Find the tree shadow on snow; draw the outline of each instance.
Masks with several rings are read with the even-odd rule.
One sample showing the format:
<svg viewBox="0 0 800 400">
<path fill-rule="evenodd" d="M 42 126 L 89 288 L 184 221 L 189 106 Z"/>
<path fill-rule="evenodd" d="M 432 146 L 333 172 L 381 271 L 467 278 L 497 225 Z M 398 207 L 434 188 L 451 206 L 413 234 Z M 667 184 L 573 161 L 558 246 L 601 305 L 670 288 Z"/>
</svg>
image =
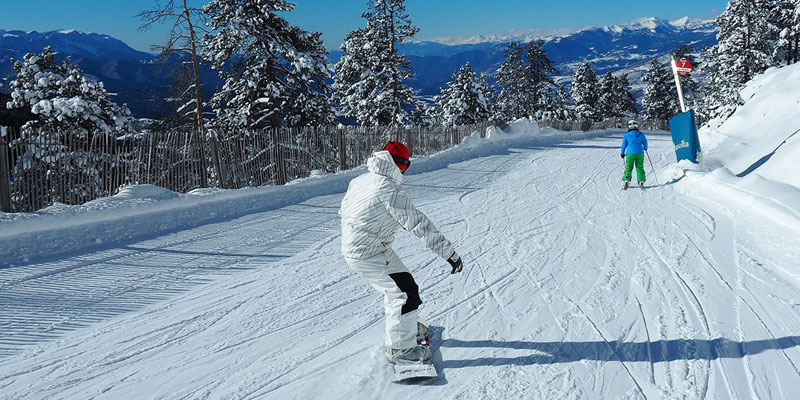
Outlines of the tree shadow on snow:
<svg viewBox="0 0 800 400">
<path fill-rule="evenodd" d="M 683 360 L 715 360 L 723 358 L 742 358 L 748 355 L 754 355 L 770 350 L 782 350 L 800 346 L 800 336 L 791 336 L 776 339 L 739 342 L 723 338 L 710 340 L 694 339 L 681 339 L 638 343 L 613 341 L 607 342 L 535 342 L 513 341 L 506 342 L 493 340 L 465 341 L 454 339 L 444 340 L 439 346 L 449 348 L 486 348 L 524 350 L 532 354 L 513 357 L 491 357 L 457 360 L 447 360 L 437 364 L 444 369 L 483 366 L 555 364 L 586 360 L 603 361 L 644 362 L 656 363 Z"/>
</svg>

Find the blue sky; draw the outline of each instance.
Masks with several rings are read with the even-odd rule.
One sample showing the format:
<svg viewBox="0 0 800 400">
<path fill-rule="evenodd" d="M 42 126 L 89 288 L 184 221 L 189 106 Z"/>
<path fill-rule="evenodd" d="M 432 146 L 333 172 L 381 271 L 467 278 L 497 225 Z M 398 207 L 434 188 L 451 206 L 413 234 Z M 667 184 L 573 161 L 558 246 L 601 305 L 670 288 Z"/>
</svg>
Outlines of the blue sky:
<svg viewBox="0 0 800 400">
<path fill-rule="evenodd" d="M 446 37 L 467 37 L 479 34 L 501 34 L 509 32 L 546 31 L 623 23 L 642 17 L 656 16 L 671 19 L 688 16 L 695 18 L 713 18 L 724 9 L 728 1 L 716 0 L 675 0 L 654 2 L 646 0 L 593 1 L 589 0 L 555 0 L 541 1 L 519 0 L 406 0 L 413 22 L 422 29 L 417 38 L 422 40 Z M 0 29 L 46 31 L 60 29 L 70 29 L 107 34 L 123 40 L 136 49 L 147 51 L 150 45 L 163 41 L 167 27 L 157 27 L 147 32 L 138 32 L 139 21 L 134 16 L 144 9 L 151 7 L 155 0 L 0 0 Z M 296 0 L 297 6 L 295 11 L 286 15 L 291 22 L 307 30 L 322 32 L 328 48 L 337 48 L 346 33 L 363 24 L 360 14 L 366 9 L 367 0 Z M 203 0 L 189 0 L 196 4 L 204 4 Z"/>
</svg>

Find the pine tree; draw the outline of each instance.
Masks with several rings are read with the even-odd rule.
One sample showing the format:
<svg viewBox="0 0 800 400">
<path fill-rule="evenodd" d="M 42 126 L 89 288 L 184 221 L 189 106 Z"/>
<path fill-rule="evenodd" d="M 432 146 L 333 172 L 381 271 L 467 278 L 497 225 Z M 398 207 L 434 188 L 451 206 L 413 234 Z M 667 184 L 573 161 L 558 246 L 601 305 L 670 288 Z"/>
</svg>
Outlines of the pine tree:
<svg viewBox="0 0 800 400">
<path fill-rule="evenodd" d="M 609 71 L 604 77 L 600 87 L 600 97 L 597 103 L 596 110 L 606 118 L 612 118 L 633 117 L 638 113 L 634 96 L 631 92 L 630 84 L 626 73 L 615 78 Z"/>
<path fill-rule="evenodd" d="M 41 187 L 40 197 L 32 199 L 15 199 L 20 202 L 44 206 L 53 202 L 76 204 L 85 202 L 107 194 L 108 190 L 116 189 L 106 187 L 100 172 L 113 162 L 110 151 L 116 144 L 116 138 L 134 134 L 132 126 L 133 119 L 126 105 L 119 106 L 112 102 L 102 83 L 91 81 L 84 76 L 80 67 L 67 62 L 57 63 L 51 48 L 47 46 L 41 54 L 27 54 L 22 61 L 12 59 L 12 65 L 18 75 L 10 84 L 12 100 L 6 104 L 7 108 L 28 108 L 38 118 L 25 124 L 21 132 L 21 141 L 15 145 L 27 146 L 25 153 L 29 159 L 17 166 L 15 185 Z M 63 178 L 75 183 L 65 193 L 58 190 L 64 186 L 58 184 Z"/>
<path fill-rule="evenodd" d="M 330 76 L 330 68 L 326 58 L 327 53 L 320 38 L 321 33 L 310 33 L 290 24 L 277 13 L 290 12 L 295 8 L 293 4 L 283 0 L 213 0 L 203 8 L 210 20 L 209 26 L 214 33 L 205 37 L 204 50 L 213 67 L 219 70 L 224 82 L 222 88 L 213 97 L 210 102 L 217 116 L 217 123 L 223 126 L 242 128 L 254 128 L 329 124 L 333 119 L 332 109 L 328 100 L 326 81 Z"/>
<path fill-rule="evenodd" d="M 342 48 L 344 54 L 336 66 L 333 89 L 333 101 L 341 105 L 341 112 L 346 116 L 356 118 L 360 124 L 367 126 L 386 125 L 401 125 L 407 123 L 420 107 L 416 93 L 405 83 L 414 77 L 413 70 L 405 55 L 398 52 L 397 45 L 413 37 L 419 30 L 412 22 L 405 8 L 404 0 L 370 0 L 368 11 L 361 15 L 367 22 L 367 26 L 351 32 L 346 36 Z"/>
<path fill-rule="evenodd" d="M 553 103 L 551 93 L 556 87 L 554 82 L 550 77 L 551 74 L 557 73 L 557 69 L 553 65 L 546 52 L 543 48 L 544 40 L 537 41 L 533 40 L 526 44 L 524 49 L 527 65 L 525 69 L 526 75 L 526 81 L 533 105 L 533 112 L 538 116 L 543 112 L 548 111 L 552 111 Z"/>
<path fill-rule="evenodd" d="M 719 43 L 715 46 L 719 51 L 715 53 L 718 57 L 714 61 L 724 65 L 724 73 L 733 81 L 743 85 L 752 79 L 756 75 L 776 64 L 773 56 L 777 38 L 777 27 L 771 23 L 774 4 L 773 0 L 731 0 L 724 11 L 716 20 L 719 30 L 717 37 Z"/>
<path fill-rule="evenodd" d="M 521 118 L 528 117 L 534 106 L 532 101 L 529 96 L 529 88 L 526 83 L 526 69 L 523 60 L 522 48 L 516 43 L 512 41 L 504 51 L 506 58 L 496 72 L 495 76 L 495 80 L 500 91 L 497 97 L 497 106 L 499 112 L 504 120 L 513 120 Z"/>
<path fill-rule="evenodd" d="M 708 121 L 715 118 L 719 118 L 723 121 L 733 114 L 738 105 L 745 104 L 739 93 L 742 85 L 729 77 L 724 64 L 717 61 L 718 60 L 724 58 L 718 54 L 722 50 L 718 47 L 713 46 L 706 49 L 703 53 L 703 59 L 707 61 L 704 64 L 703 69 L 706 73 L 706 82 L 702 89 L 703 94 L 702 101 L 695 106 L 701 123 Z"/>
<path fill-rule="evenodd" d="M 634 117 L 638 115 L 638 110 L 636 104 L 636 100 L 633 94 L 627 74 L 622 74 L 616 78 L 615 85 L 615 91 L 617 95 L 616 106 L 614 116 L 619 117 Z"/>
<path fill-rule="evenodd" d="M 719 30 L 717 37 L 718 43 L 704 52 L 705 67 L 703 69 L 708 72 L 707 82 L 703 89 L 704 97 L 701 109 L 705 119 L 718 118 L 727 118 L 741 101 L 738 91 L 756 75 L 779 63 L 776 57 L 776 50 L 779 46 L 779 29 L 775 24 L 775 11 L 778 7 L 776 0 L 731 0 L 724 11 L 716 20 Z"/>
<path fill-rule="evenodd" d="M 550 94 L 556 87 L 549 75 L 557 72 L 543 47 L 544 41 L 530 41 L 521 47 L 517 43 L 511 42 L 505 51 L 506 58 L 495 74 L 495 79 L 500 90 L 497 102 L 499 108 L 505 119 L 509 120 L 532 116 L 541 117 L 542 113 L 553 110 L 553 100 Z"/>
<path fill-rule="evenodd" d="M 778 38 L 773 56 L 789 65 L 798 62 L 798 58 L 800 51 L 800 0 L 779 0 L 775 8 L 772 17 L 778 33 Z"/>
<path fill-rule="evenodd" d="M 596 109 L 599 96 L 599 91 L 596 74 L 587 61 L 579 66 L 574 75 L 572 90 L 572 95 L 575 106 L 575 113 L 579 120 L 586 121 L 597 121 L 602 120 L 603 116 Z"/>
<path fill-rule="evenodd" d="M 605 118 L 613 117 L 616 107 L 616 92 L 615 94 L 616 86 L 615 79 L 611 72 L 607 72 L 600 84 L 599 95 L 595 109 L 597 113 Z"/>
<path fill-rule="evenodd" d="M 468 63 L 452 75 L 452 81 L 448 83 L 448 87 L 443 89 L 440 95 L 435 97 L 434 101 L 438 106 L 438 111 L 436 118 L 441 124 L 449 126 L 466 125 L 488 121 L 492 114 L 490 99 L 486 97 L 488 93 L 488 85 L 484 78 L 479 78 L 472 69 L 471 65 Z"/>
<path fill-rule="evenodd" d="M 571 102 L 572 101 L 570 92 L 565 83 L 562 83 L 558 85 L 554 99 L 554 107 L 551 114 L 554 119 L 566 121 L 571 121 L 577 118 L 574 108 Z"/>
<path fill-rule="evenodd" d="M 642 99 L 642 105 L 648 117 L 652 119 L 664 121 L 669 119 L 678 112 L 680 111 L 680 105 L 678 104 L 676 90 L 674 86 L 674 79 L 671 72 L 664 63 L 657 58 L 654 58 L 650 65 L 647 73 L 643 76 L 642 80 L 647 84 L 644 91 L 644 95 Z"/>
</svg>

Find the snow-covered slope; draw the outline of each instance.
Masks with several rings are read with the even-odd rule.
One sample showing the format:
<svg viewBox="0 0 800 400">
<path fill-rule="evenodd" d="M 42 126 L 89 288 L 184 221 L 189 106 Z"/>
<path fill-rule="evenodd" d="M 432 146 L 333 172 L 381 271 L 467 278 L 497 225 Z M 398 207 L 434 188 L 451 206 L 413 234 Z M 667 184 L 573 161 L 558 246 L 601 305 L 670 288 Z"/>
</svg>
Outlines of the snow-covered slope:
<svg viewBox="0 0 800 400">
<path fill-rule="evenodd" d="M 340 175 L 314 178 L 331 184 L 330 192 L 312 192 L 307 181 L 261 193 L 249 191 L 240 199 L 229 193 L 217 194 L 217 204 L 183 204 L 188 212 L 143 212 L 118 219 L 122 225 L 148 219 L 189 221 L 210 211 L 223 213 L 216 220 L 153 231 L 149 237 L 111 237 L 102 247 L 88 247 L 73 253 L 0 269 L 0 399 L 460 399 L 793 399 L 800 390 L 800 246 L 796 246 L 800 222 L 775 223 L 756 208 L 742 209 L 723 196 L 710 203 L 674 190 L 683 183 L 620 192 L 619 132 L 565 134 L 529 127 L 513 136 L 493 130 L 491 144 L 472 136 L 462 147 L 425 160 L 416 160 L 404 184 L 415 202 L 453 242 L 467 264 L 462 275 L 449 275 L 449 267 L 410 234 L 398 234 L 395 248 L 421 284 L 422 313 L 432 325 L 439 377 L 417 385 L 390 384 L 382 347 L 383 299 L 345 265 L 340 253 L 338 206 L 341 200 Z M 669 135 L 651 133 L 650 154 L 658 171 L 672 164 L 674 155 Z M 181 199 L 152 188 L 140 188 L 115 201 L 173 204 Z M 102 225 L 76 225 L 70 234 L 101 237 L 116 226 L 108 220 Z M 228 209 L 283 196 L 286 203 L 230 214 Z M 39 230 L 26 239 L 31 252 L 63 228 Z M 93 210 L 77 210 L 73 218 L 89 218 Z M 26 222 L 17 220 L 2 223 L 1 229 Z M 52 213 L 28 218 L 58 218 Z"/>
<path fill-rule="evenodd" d="M 745 102 L 734 114 L 719 127 L 717 121 L 713 121 L 701 132 L 703 144 L 706 148 L 704 159 L 708 162 L 718 162 L 739 176 L 744 176 L 754 173 L 766 179 L 789 184 L 800 188 L 800 174 L 795 172 L 800 155 L 800 64 L 779 68 L 773 68 L 755 77 L 740 93 Z"/>
<path fill-rule="evenodd" d="M 733 115 L 723 123 L 712 121 L 700 130 L 700 139 L 704 152 L 699 165 L 683 164 L 672 168 L 667 174 L 669 178 L 678 179 L 687 176 L 699 182 L 692 188 L 700 193 L 712 190 L 719 195 L 746 199 L 745 204 L 758 207 L 775 207 L 778 221 L 789 217 L 795 219 L 800 219 L 800 174 L 796 173 L 800 155 L 800 72 L 800 64 L 779 68 L 773 68 L 754 78 L 740 93 L 746 104 L 739 107 Z"/>
</svg>

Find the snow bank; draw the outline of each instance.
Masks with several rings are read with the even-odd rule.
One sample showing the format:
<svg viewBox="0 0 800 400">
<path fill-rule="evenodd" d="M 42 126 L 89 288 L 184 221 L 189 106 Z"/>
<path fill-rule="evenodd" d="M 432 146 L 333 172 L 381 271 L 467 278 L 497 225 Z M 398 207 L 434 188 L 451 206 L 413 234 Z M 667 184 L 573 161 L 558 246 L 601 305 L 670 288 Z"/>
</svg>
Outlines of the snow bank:
<svg viewBox="0 0 800 400">
<path fill-rule="evenodd" d="M 500 141 L 509 139 L 519 135 L 533 134 L 537 135 L 541 133 L 539 126 L 535 121 L 525 118 L 521 118 L 508 124 L 508 126 L 505 130 L 495 127 L 488 128 L 486 134 L 486 139 L 492 141 Z"/>
<path fill-rule="evenodd" d="M 692 185 L 698 192 L 713 191 L 717 193 L 719 201 L 748 201 L 759 206 L 752 208 L 762 211 L 769 207 L 768 213 L 778 212 L 785 217 L 800 218 L 800 175 L 796 172 L 800 158 L 800 78 L 800 64 L 781 68 L 773 68 L 756 77 L 740 92 L 745 102 L 728 120 L 721 124 L 714 121 L 698 132 L 704 152 L 698 165 L 677 164 L 664 174 L 667 179 L 676 182 L 688 176 L 698 185 Z"/>
<path fill-rule="evenodd" d="M 0 212 L 0 267 L 32 262 L 36 260 L 74 255 L 87 250 L 98 249 L 155 237 L 168 233 L 227 220 L 250 214 L 272 210 L 303 202 L 314 197 L 344 193 L 351 179 L 363 173 L 364 166 L 343 173 L 329 174 L 320 171 L 281 187 L 263 187 L 234 190 L 210 189 L 199 189 L 186 194 L 177 193 L 152 185 L 130 186 L 122 189 L 119 194 L 76 206 L 58 204 L 34 213 L 7 214 Z M 466 138 L 462 144 L 429 157 L 415 158 L 409 176 L 444 168 L 451 164 L 504 152 L 510 147 L 591 137 L 597 133 L 567 133 L 549 129 L 541 130 L 535 122 L 523 119 L 511 123 L 505 131 L 491 127 L 483 139 L 478 131 Z"/>
<path fill-rule="evenodd" d="M 734 115 L 717 128 L 713 128 L 713 124 L 700 130 L 701 143 L 704 148 L 703 161 L 724 166 L 740 177 L 755 173 L 766 179 L 785 183 L 800 188 L 800 175 L 792 171 L 800 157 L 800 75 L 800 64 L 779 68 L 773 68 L 756 77 L 742 90 L 741 95 L 746 103 L 738 108 Z"/>
</svg>

